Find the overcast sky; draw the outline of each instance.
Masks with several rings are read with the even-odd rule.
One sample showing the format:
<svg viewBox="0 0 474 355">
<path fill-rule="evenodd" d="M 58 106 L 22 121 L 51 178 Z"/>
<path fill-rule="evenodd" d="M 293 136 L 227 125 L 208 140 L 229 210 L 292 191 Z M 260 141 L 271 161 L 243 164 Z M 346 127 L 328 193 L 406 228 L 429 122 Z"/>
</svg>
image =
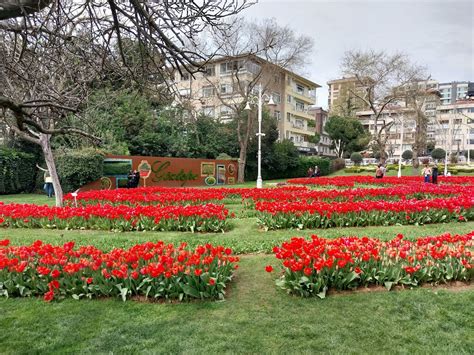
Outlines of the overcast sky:
<svg viewBox="0 0 474 355">
<path fill-rule="evenodd" d="M 426 66 L 432 78 L 443 82 L 458 81 L 474 81 L 474 1 L 450 0 L 401 0 L 395 1 L 373 0 L 333 0 L 329 1 L 317 0 L 259 0 L 258 4 L 254 5 L 242 14 L 248 18 L 257 18 L 274 17 L 281 25 L 288 24 L 296 31 L 312 37 L 315 43 L 311 63 L 304 71 L 307 77 L 322 86 L 318 91 L 318 105 L 327 108 L 327 81 L 341 77 L 339 64 L 344 51 L 352 49 L 366 49 L 385 50 L 389 52 L 403 51 L 416 63 Z"/>
</svg>

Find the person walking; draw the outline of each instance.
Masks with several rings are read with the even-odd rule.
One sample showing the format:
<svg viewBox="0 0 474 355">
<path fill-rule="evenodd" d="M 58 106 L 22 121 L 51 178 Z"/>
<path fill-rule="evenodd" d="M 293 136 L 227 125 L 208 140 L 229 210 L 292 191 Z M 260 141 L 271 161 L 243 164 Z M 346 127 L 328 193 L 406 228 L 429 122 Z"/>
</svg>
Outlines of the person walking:
<svg viewBox="0 0 474 355">
<path fill-rule="evenodd" d="M 430 179 L 432 174 L 432 171 L 428 164 L 426 164 L 422 171 L 422 175 L 424 176 L 424 182 L 426 183 L 430 183 Z"/>
<path fill-rule="evenodd" d="M 44 172 L 44 187 L 43 187 L 48 197 L 49 198 L 51 198 L 53 196 L 54 192 L 53 181 L 48 169 L 45 169 L 36 164 L 36 167 L 40 170 Z"/>
</svg>

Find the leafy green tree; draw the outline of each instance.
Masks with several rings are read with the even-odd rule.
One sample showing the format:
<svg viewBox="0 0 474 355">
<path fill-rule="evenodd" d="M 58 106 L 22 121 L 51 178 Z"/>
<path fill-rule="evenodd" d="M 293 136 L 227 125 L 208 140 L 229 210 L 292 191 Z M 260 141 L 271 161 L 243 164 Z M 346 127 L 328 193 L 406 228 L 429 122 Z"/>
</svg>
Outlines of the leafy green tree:
<svg viewBox="0 0 474 355">
<path fill-rule="evenodd" d="M 446 151 L 444 149 L 440 148 L 435 148 L 431 153 L 432 158 L 436 160 L 440 160 L 445 158 L 446 156 Z"/>
<path fill-rule="evenodd" d="M 345 152 L 352 153 L 350 152 L 359 151 L 365 149 L 370 140 L 370 136 L 358 119 L 336 116 L 331 116 L 326 123 L 325 130 L 333 141 L 333 145 L 338 157 L 342 157 Z"/>
<path fill-rule="evenodd" d="M 360 164 L 363 160 L 363 158 L 361 154 L 357 152 L 353 152 L 350 157 L 351 161 L 353 161 L 355 165 L 360 165 Z"/>
<path fill-rule="evenodd" d="M 321 137 L 319 133 L 317 132 L 315 132 L 315 135 L 308 138 L 308 142 L 315 144 L 318 144 L 320 141 Z"/>
<path fill-rule="evenodd" d="M 238 143 L 235 134 L 235 128 L 231 125 L 218 122 L 213 118 L 201 115 L 193 122 L 187 125 L 187 131 L 188 143 L 191 157 L 215 159 L 219 154 L 224 153 L 234 157 L 238 156 Z"/>
<path fill-rule="evenodd" d="M 413 152 L 411 150 L 407 150 L 402 153 L 402 158 L 405 160 L 409 160 L 413 158 Z"/>
</svg>

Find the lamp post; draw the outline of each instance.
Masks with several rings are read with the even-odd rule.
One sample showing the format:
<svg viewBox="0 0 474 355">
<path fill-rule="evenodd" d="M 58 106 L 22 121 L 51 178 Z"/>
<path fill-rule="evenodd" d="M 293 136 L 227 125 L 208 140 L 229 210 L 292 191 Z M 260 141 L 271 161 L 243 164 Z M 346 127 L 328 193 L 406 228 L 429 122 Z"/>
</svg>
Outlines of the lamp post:
<svg viewBox="0 0 474 355">
<path fill-rule="evenodd" d="M 403 117 L 400 119 L 401 123 L 401 128 L 400 147 L 400 156 L 399 160 L 398 175 L 397 173 L 398 178 L 401 178 L 401 174 L 402 166 L 401 168 L 402 162 L 403 146 L 404 126 L 404 122 Z"/>
<path fill-rule="evenodd" d="M 257 168 L 257 177 L 256 188 L 263 188 L 263 182 L 261 174 L 261 137 L 266 135 L 262 131 L 262 117 L 263 101 L 268 100 L 268 106 L 274 106 L 275 104 L 272 96 L 267 94 L 263 94 L 262 89 L 262 85 L 258 83 L 258 96 L 249 96 L 246 105 L 244 109 L 248 111 L 251 110 L 250 103 L 255 104 L 256 102 L 258 109 L 258 133 L 256 134 L 258 138 Z"/>
</svg>

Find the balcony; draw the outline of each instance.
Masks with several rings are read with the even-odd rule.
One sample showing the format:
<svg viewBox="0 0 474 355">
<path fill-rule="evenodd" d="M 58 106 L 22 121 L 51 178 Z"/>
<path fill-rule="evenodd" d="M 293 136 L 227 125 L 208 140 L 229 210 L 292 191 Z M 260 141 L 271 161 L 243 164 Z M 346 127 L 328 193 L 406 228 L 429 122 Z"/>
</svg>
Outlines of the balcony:
<svg viewBox="0 0 474 355">
<path fill-rule="evenodd" d="M 304 141 L 302 142 L 294 142 L 294 145 L 297 147 L 316 148 L 316 144 Z"/>
<path fill-rule="evenodd" d="M 315 135 L 315 132 L 307 128 L 303 127 L 302 128 L 298 126 L 290 124 L 290 127 L 286 129 L 290 131 L 292 131 L 291 132 L 304 135 L 313 136 Z"/>
<path fill-rule="evenodd" d="M 314 119 L 314 116 L 309 113 L 307 108 L 306 108 L 302 110 L 296 107 L 296 105 L 287 103 L 287 111 L 293 115 L 301 117 L 307 119 Z"/>
<path fill-rule="evenodd" d="M 287 85 L 286 89 L 286 93 L 291 95 L 296 98 L 309 104 L 314 105 L 316 101 L 315 99 L 315 95 L 311 95 L 310 93 L 305 90 L 305 92 L 304 93 L 298 92 L 294 86 L 288 85 Z"/>
</svg>

